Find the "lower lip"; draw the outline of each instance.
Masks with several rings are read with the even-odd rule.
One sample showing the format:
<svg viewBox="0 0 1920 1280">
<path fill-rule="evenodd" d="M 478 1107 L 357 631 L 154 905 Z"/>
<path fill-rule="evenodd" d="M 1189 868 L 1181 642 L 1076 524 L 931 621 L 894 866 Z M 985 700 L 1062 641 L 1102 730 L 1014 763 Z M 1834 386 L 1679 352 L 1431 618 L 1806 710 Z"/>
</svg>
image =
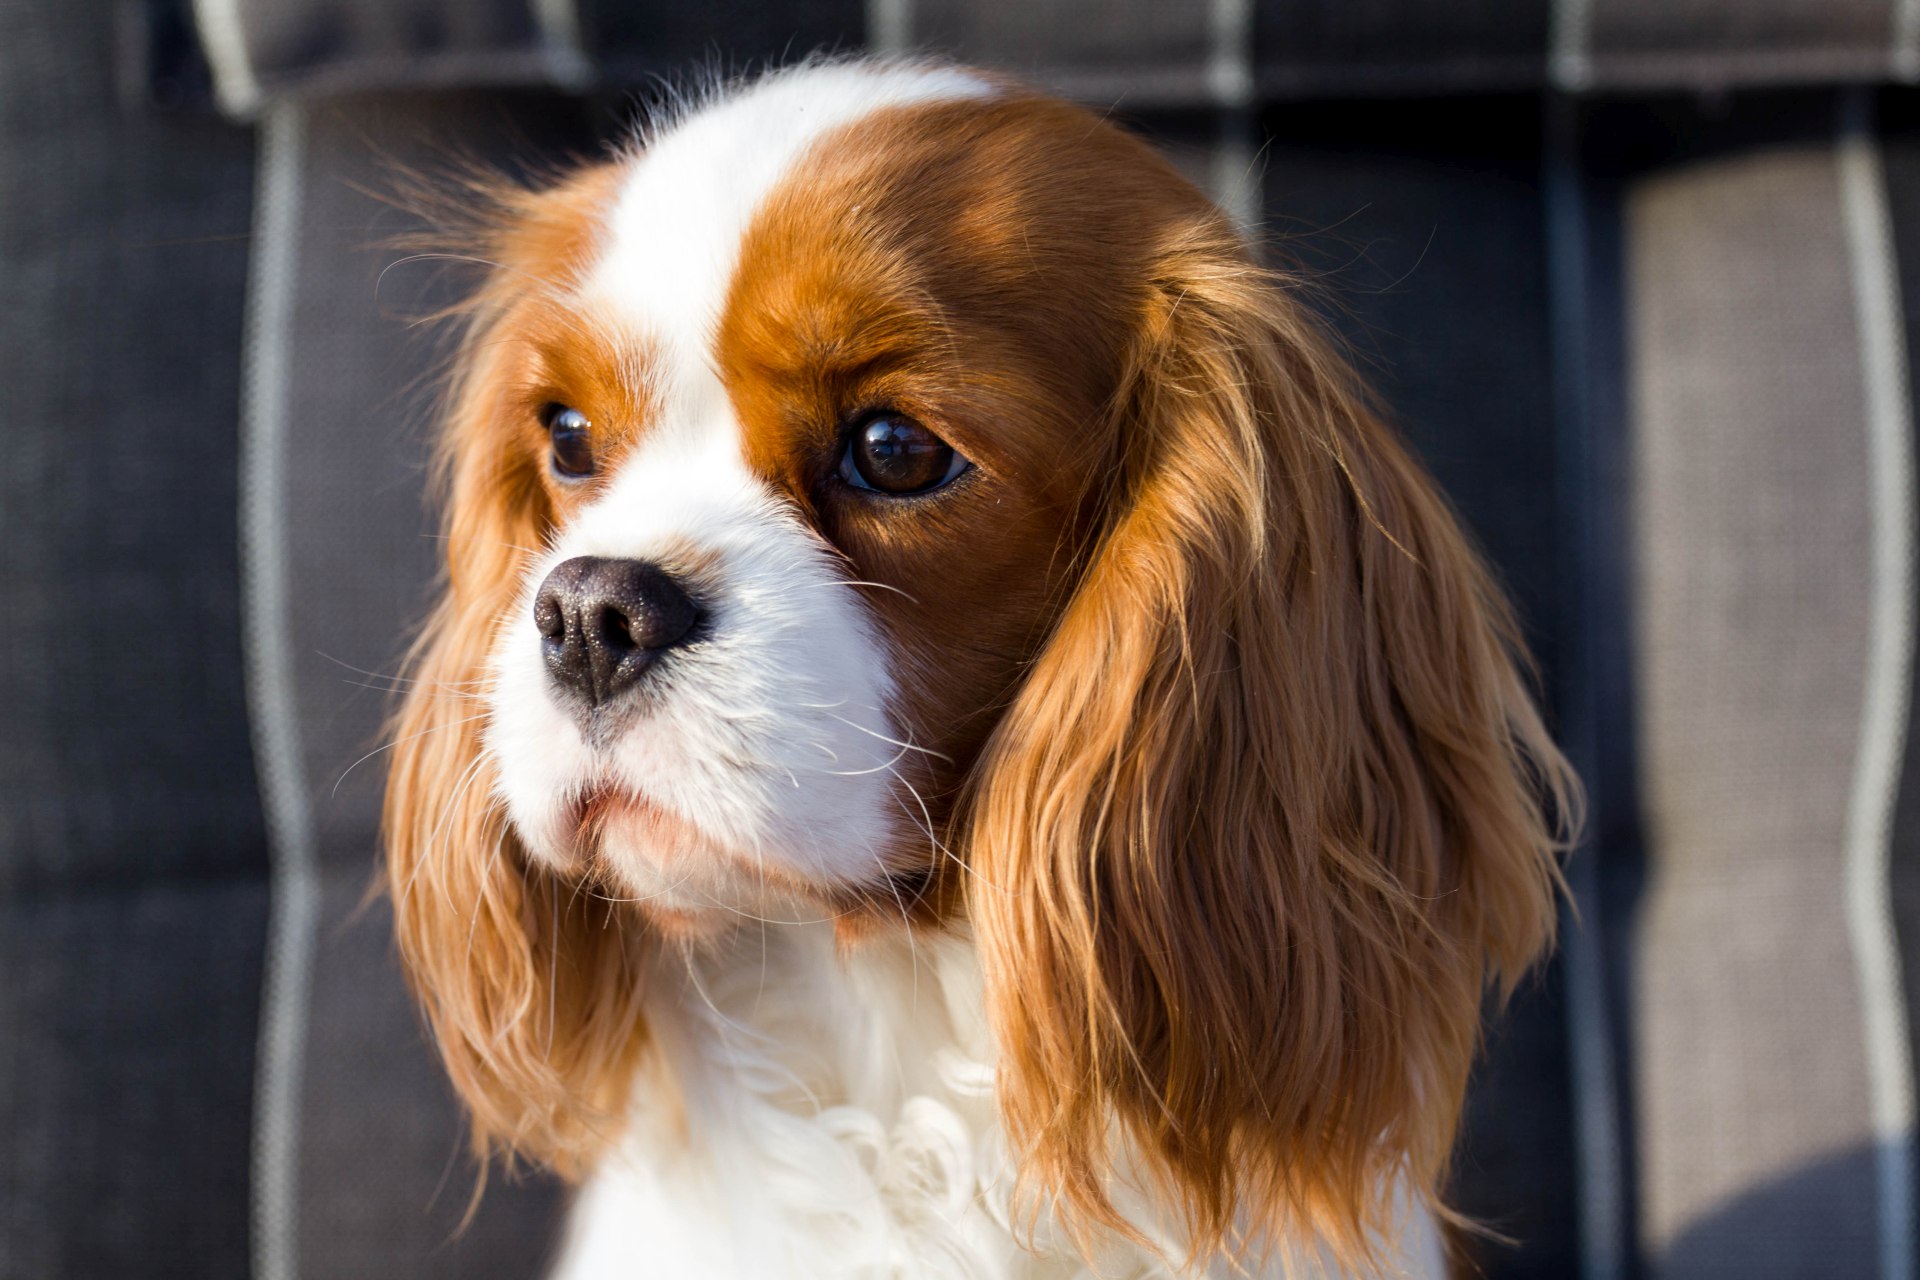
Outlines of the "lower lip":
<svg viewBox="0 0 1920 1280">
<path fill-rule="evenodd" d="M 572 824 L 577 844 L 591 843 L 607 825 L 617 820 L 642 823 L 655 827 L 684 829 L 684 824 L 645 798 L 607 786 L 601 786 L 588 790 L 572 807 Z"/>
<path fill-rule="evenodd" d="M 612 788 L 603 786 L 590 789 L 571 806 L 571 823 L 577 840 L 586 840 L 608 818 L 633 802 L 615 792 Z"/>
<path fill-rule="evenodd" d="M 651 864 L 650 874 L 677 880 L 690 876 L 698 880 L 737 873 L 744 882 L 803 901 L 821 903 L 836 911 L 845 911 L 867 895 L 808 882 L 762 860 L 745 858 L 714 842 L 689 821 L 634 792 L 602 784 L 586 791 L 572 806 L 570 816 L 575 848 L 591 859 L 603 851 L 599 848 L 609 835 Z M 662 899 L 649 908 L 649 916 L 670 910 Z M 908 894 L 916 902 L 927 887 L 920 882 Z M 705 919 L 707 913 L 690 913 L 686 925 L 689 934 L 694 918 Z M 899 890 L 887 892 L 885 902 L 897 903 Z"/>
</svg>

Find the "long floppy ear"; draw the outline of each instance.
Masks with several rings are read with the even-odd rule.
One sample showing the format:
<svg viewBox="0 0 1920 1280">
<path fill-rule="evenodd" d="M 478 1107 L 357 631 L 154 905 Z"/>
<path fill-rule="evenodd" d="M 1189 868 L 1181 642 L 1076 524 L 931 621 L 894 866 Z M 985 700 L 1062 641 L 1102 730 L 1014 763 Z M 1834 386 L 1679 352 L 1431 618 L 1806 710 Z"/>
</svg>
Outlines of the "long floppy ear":
<svg viewBox="0 0 1920 1280">
<path fill-rule="evenodd" d="M 534 462 L 507 432 L 506 401 L 513 379 L 515 305 L 533 288 L 529 254 L 563 234 L 559 197 L 501 189 L 483 193 L 498 204 L 500 229 L 471 246 L 495 266 L 493 279 L 463 309 L 467 328 L 437 459 L 446 500 L 444 593 L 415 650 L 410 687 L 398 712 L 383 818 L 387 881 L 404 967 L 431 1025 L 450 1077 L 472 1114 L 475 1150 L 483 1157 L 497 1147 L 534 1157 L 565 1175 L 580 1175 L 607 1136 L 638 1046 L 641 949 L 630 922 L 608 924 L 606 903 L 529 861 L 497 800 L 495 765 L 483 742 L 489 652 L 520 589 L 526 560 L 547 534 L 547 505 Z"/>
<path fill-rule="evenodd" d="M 1194 227 L 1164 253 L 1130 382 L 1112 516 L 1058 625 L 990 744 L 971 798 L 969 907 L 984 960 L 990 1013 L 1001 1045 L 1000 1103 L 1028 1176 L 1079 1224 L 1129 1230 L 1112 1197 L 1116 1131 L 1181 1212 L 1195 1254 L 1260 1247 L 1304 1227 L 1348 1262 L 1370 1260 L 1390 1229 L 1396 1192 L 1437 1205 L 1489 986 L 1504 995 L 1552 941 L 1563 842 L 1579 790 L 1529 698 L 1520 638 L 1505 602 L 1445 505 L 1279 279 L 1255 267 L 1222 225 Z"/>
</svg>

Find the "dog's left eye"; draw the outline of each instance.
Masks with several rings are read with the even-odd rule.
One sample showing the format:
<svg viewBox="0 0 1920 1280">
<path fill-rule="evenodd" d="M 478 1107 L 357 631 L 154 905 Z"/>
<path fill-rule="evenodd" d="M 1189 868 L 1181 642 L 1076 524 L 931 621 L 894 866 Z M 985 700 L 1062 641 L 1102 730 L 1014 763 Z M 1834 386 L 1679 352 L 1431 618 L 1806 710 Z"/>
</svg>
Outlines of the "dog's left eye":
<svg viewBox="0 0 1920 1280">
<path fill-rule="evenodd" d="M 580 411 L 560 404 L 549 404 L 542 409 L 540 418 L 549 435 L 551 464 L 555 472 L 564 478 L 575 479 L 591 476 L 595 469 L 589 421 Z"/>
<path fill-rule="evenodd" d="M 860 489 L 900 496 L 924 493 L 940 487 L 964 473 L 972 464 L 927 427 L 899 413 L 883 412 L 868 416 L 851 430 L 838 472 L 846 483 Z"/>
</svg>

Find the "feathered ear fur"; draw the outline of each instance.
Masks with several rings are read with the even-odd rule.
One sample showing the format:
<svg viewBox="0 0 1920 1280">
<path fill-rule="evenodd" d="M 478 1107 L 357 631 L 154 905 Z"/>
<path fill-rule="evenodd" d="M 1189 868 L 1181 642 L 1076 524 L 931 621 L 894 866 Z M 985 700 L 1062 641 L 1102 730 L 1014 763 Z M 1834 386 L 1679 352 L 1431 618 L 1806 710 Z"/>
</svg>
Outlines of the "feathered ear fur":
<svg viewBox="0 0 1920 1280">
<path fill-rule="evenodd" d="M 1489 985 L 1504 995 L 1552 941 L 1558 863 L 1578 788 L 1529 698 L 1520 638 L 1505 602 L 1446 507 L 1298 304 L 1215 222 L 1166 248 L 1122 406 L 1120 478 L 1081 584 L 988 748 L 971 797 L 969 900 L 1001 1052 L 1001 1107 L 1029 1179 L 1058 1198 L 1070 1221 L 1125 1230 L 1110 1181 L 1116 1132 L 1181 1211 L 1195 1254 L 1270 1244 L 1278 1227 L 1310 1230 L 1348 1261 L 1368 1259 L 1389 1230 L 1396 1188 L 1437 1205 Z"/>
<path fill-rule="evenodd" d="M 577 1175 L 608 1136 L 638 1046 L 641 951 L 630 921 L 608 928 L 606 903 L 530 863 L 496 799 L 494 764 L 482 741 L 482 694 L 489 678 L 488 658 L 503 618 L 519 595 L 528 549 L 540 547 L 550 518 L 533 457 L 514 442 L 507 401 L 516 377 L 515 310 L 544 281 L 555 281 L 582 247 L 565 242 L 585 220 L 563 216 L 568 202 L 588 198 L 604 173 L 590 171 L 550 193 L 470 183 L 465 193 L 496 211 L 491 227 L 469 231 L 471 255 L 490 264 L 495 275 L 464 308 L 466 332 L 438 457 L 447 498 L 444 593 L 416 649 L 411 686 L 398 715 L 383 819 L 389 892 L 404 966 L 431 1024 L 451 1079 L 472 1113 L 476 1149 L 484 1156 L 497 1145 Z"/>
</svg>

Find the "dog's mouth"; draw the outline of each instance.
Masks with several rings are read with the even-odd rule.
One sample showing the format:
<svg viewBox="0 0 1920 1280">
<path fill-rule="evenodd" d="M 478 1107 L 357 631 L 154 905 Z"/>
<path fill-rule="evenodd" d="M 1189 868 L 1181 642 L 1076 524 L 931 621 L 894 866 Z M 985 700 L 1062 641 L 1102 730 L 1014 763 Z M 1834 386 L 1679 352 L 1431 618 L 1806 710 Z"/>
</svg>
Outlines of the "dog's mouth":
<svg viewBox="0 0 1920 1280">
<path fill-rule="evenodd" d="M 825 884 L 782 867 L 777 860 L 730 848 L 691 821 L 641 793 L 609 781 L 597 781 L 580 788 L 562 808 L 559 826 L 571 844 L 574 873 L 600 885 L 610 900 L 626 903 L 670 935 L 690 938 L 715 934 L 741 918 L 826 918 L 857 934 L 929 921 L 939 915 L 939 868 L 927 863 L 885 869 L 864 884 Z"/>
<path fill-rule="evenodd" d="M 618 865 L 618 852 L 628 850 L 645 854 L 645 860 L 663 868 L 680 866 L 713 853 L 716 843 L 688 820 L 645 795 L 609 782 L 594 782 L 581 789 L 563 808 L 561 828 L 568 833 L 575 855 L 604 867 Z"/>
<path fill-rule="evenodd" d="M 596 847 L 607 822 L 613 815 L 631 807 L 648 808 L 647 802 L 624 793 L 607 782 L 588 785 L 566 808 L 564 826 L 571 834 L 574 848 L 589 849 Z"/>
</svg>

